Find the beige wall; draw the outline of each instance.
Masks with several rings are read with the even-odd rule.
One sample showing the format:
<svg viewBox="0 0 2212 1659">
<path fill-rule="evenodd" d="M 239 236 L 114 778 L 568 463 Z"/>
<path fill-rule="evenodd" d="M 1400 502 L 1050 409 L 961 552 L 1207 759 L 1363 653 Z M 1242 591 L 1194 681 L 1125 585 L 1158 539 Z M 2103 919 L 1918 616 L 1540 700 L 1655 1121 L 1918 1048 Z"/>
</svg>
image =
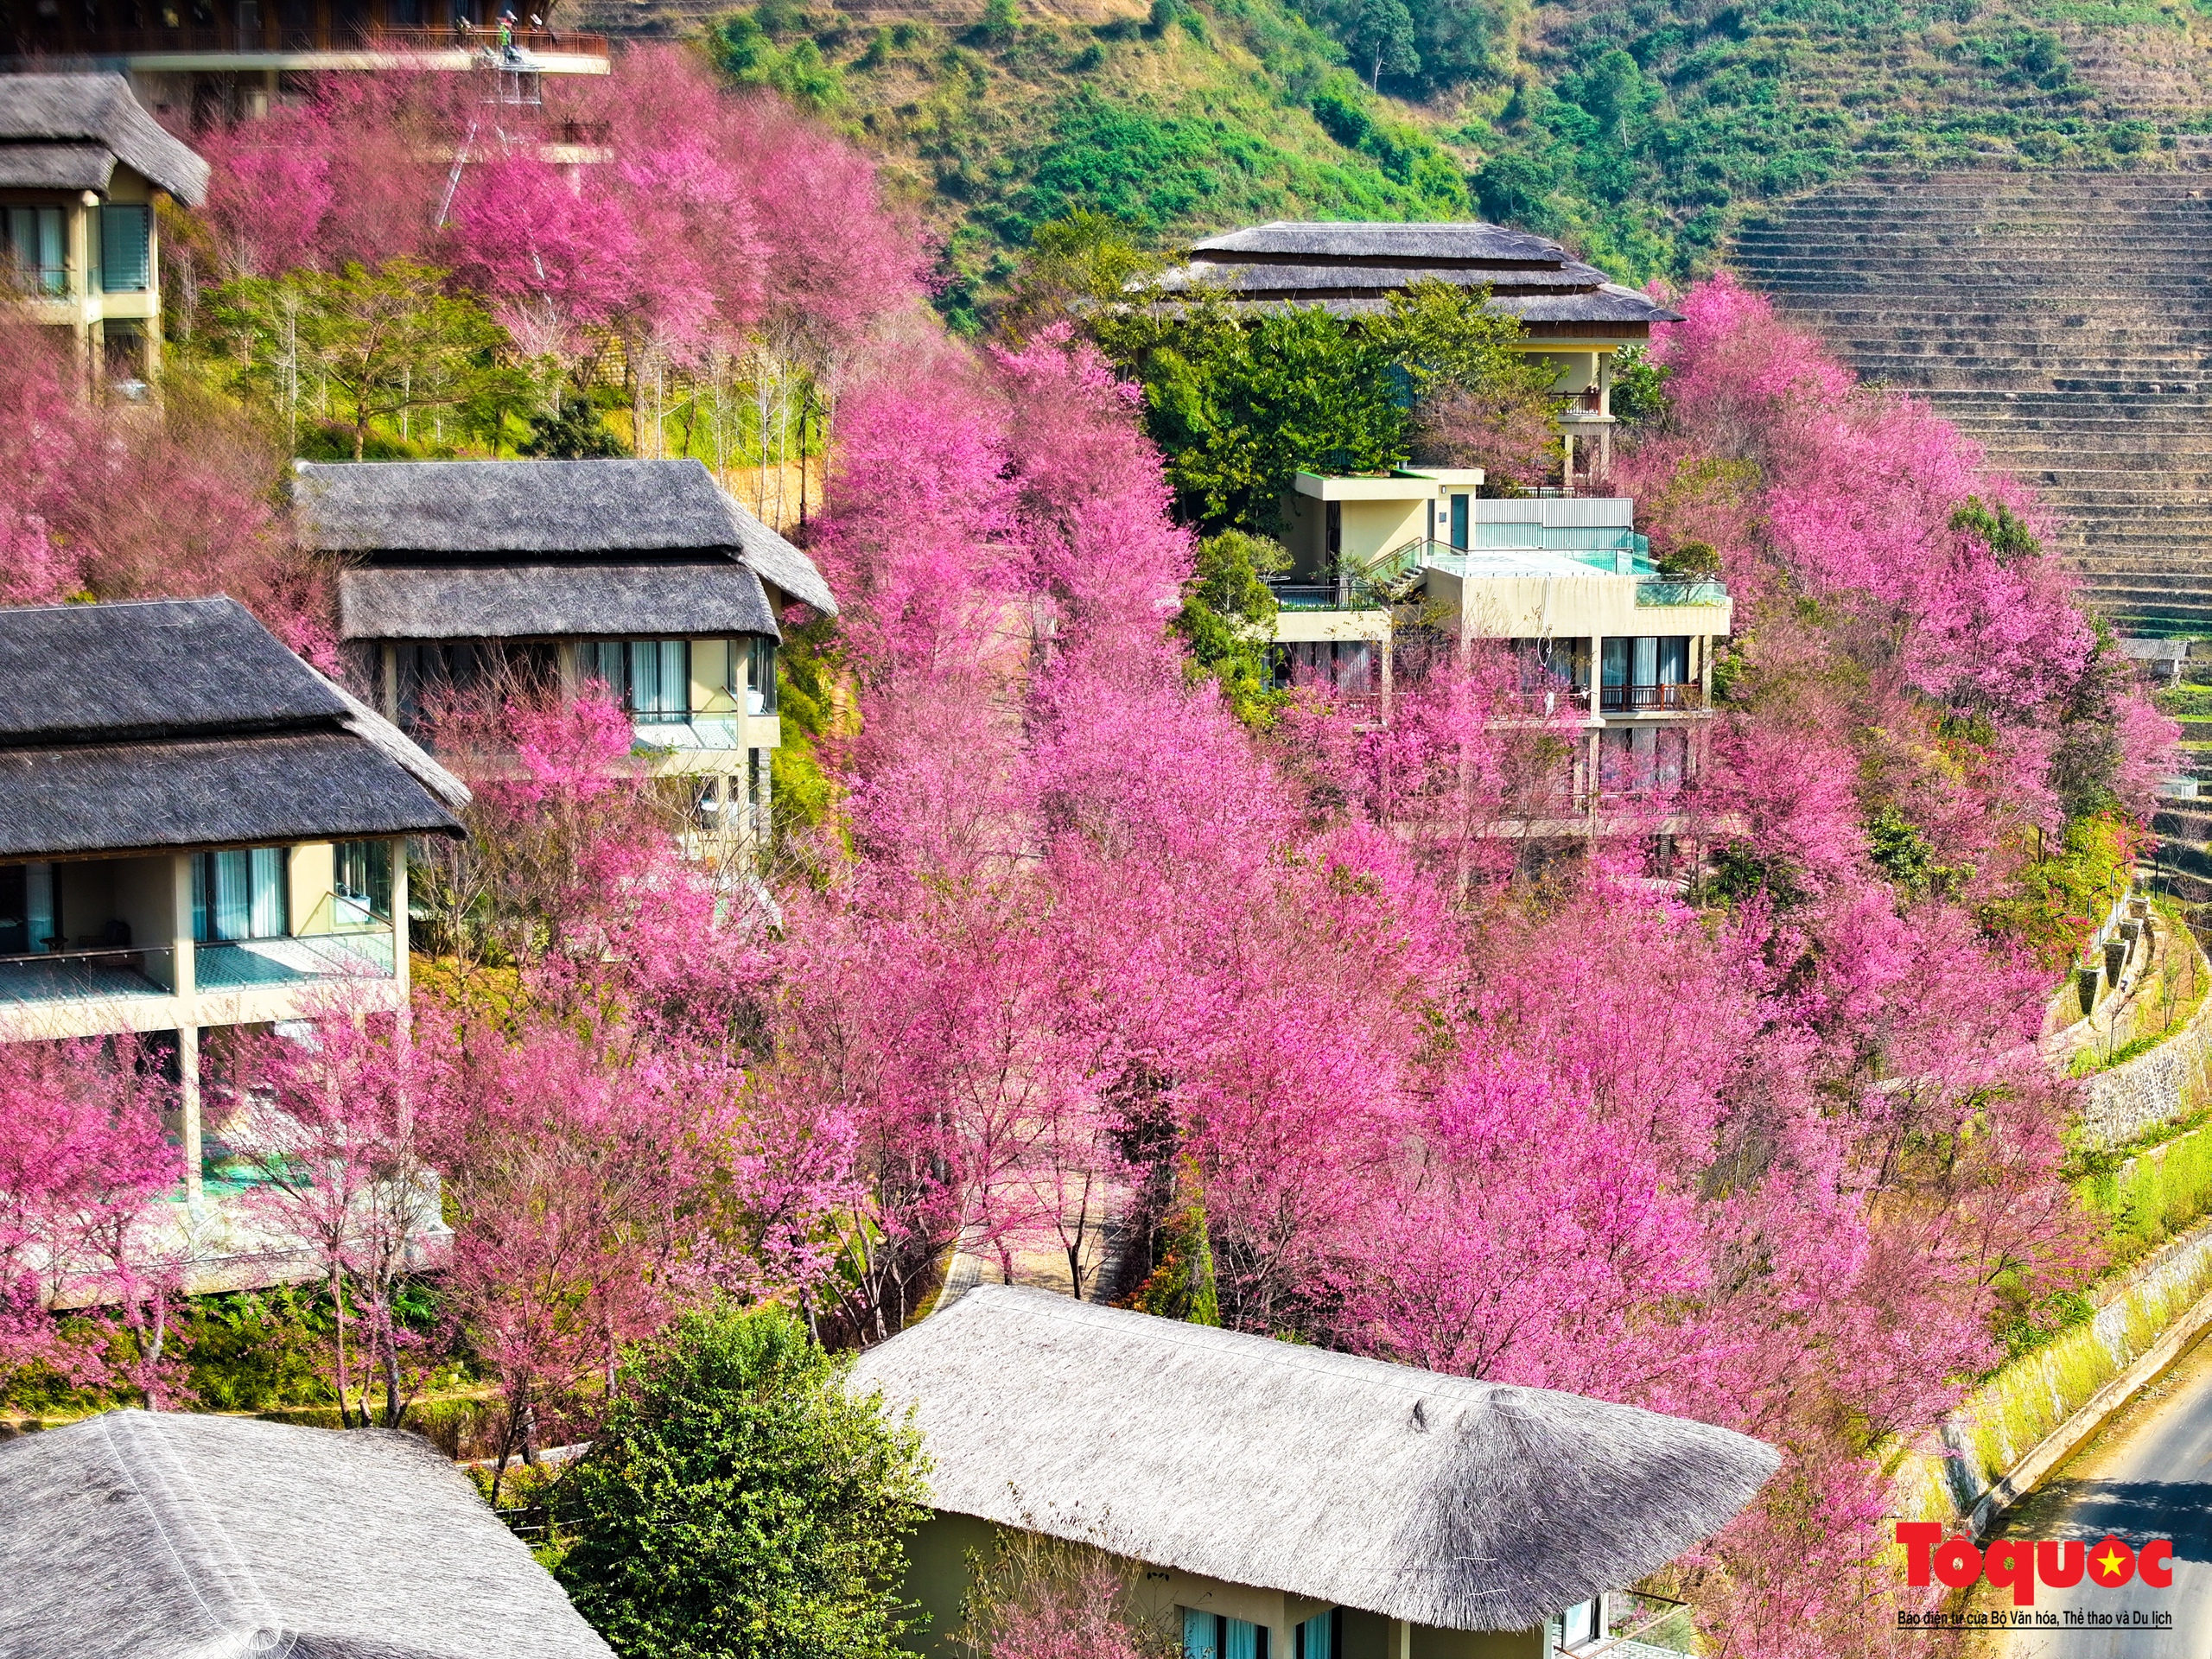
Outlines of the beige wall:
<svg viewBox="0 0 2212 1659">
<path fill-rule="evenodd" d="M 1242 1619 L 1269 1630 L 1269 1659 L 1293 1659 L 1296 1625 L 1328 1610 L 1330 1604 L 1281 1592 L 1239 1585 L 1170 1568 L 1135 1566 L 1132 1610 L 1179 1643 L 1182 1609 L 1190 1608 Z M 972 1516 L 938 1512 L 909 1541 L 906 1594 L 929 1615 L 929 1625 L 906 1639 L 909 1649 L 940 1659 L 950 1659 L 960 1651 L 949 1638 L 958 1627 L 975 1562 L 989 1560 L 996 1548 L 998 1529 Z M 1542 1631 L 1467 1633 L 1404 1626 L 1378 1614 L 1347 1608 L 1344 1621 L 1344 1659 L 1544 1659 Z"/>
<path fill-rule="evenodd" d="M 1445 570 L 1431 570 L 1427 582 L 1430 596 L 1461 616 L 1464 638 L 1567 638 L 1663 634 L 1726 635 L 1732 628 L 1732 601 L 1707 606 L 1640 606 L 1636 603 L 1637 578 L 1594 571 L 1587 576 L 1529 575 L 1463 577 Z"/>
</svg>

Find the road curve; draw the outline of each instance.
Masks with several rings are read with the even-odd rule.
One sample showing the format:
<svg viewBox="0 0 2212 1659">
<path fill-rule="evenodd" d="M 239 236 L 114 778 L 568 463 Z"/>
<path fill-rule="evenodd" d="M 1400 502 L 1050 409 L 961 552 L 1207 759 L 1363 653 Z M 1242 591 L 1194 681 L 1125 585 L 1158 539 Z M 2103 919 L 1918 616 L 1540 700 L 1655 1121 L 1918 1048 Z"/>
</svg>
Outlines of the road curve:
<svg viewBox="0 0 2212 1659">
<path fill-rule="evenodd" d="M 1999 1535 L 2019 1539 L 2080 1540 L 2088 1549 L 2109 1533 L 2133 1545 L 2155 1535 L 2173 1539 L 2174 1570 L 2171 1588 L 2157 1591 L 2135 1580 L 2116 1592 L 2083 1585 L 2070 1591 L 2037 1587 L 2036 1607 L 2062 1616 L 2067 1609 L 2171 1614 L 2172 1628 L 2015 1630 L 1991 1647 L 2003 1659 L 2212 1659 L 2212 1342 L 2201 1342 L 2116 1421 L 2006 1517 Z M 1991 1611 L 2012 1605 L 2011 1595 L 1983 1591 L 1974 1605 Z"/>
</svg>

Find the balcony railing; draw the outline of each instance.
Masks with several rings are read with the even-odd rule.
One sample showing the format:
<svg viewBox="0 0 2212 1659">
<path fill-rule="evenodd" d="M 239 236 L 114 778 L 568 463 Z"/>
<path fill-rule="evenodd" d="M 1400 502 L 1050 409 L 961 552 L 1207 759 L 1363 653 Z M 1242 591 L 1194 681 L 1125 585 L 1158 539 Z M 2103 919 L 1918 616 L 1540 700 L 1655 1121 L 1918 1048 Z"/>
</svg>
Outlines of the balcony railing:
<svg viewBox="0 0 2212 1659">
<path fill-rule="evenodd" d="M 1728 595 L 1724 583 L 1717 579 L 1680 580 L 1656 579 L 1638 581 L 1636 601 L 1638 607 L 1716 606 L 1727 602 Z"/>
<path fill-rule="evenodd" d="M 0 1004 L 15 1004 L 145 998 L 171 995 L 174 981 L 173 951 L 167 948 L 106 948 L 0 956 Z"/>
<path fill-rule="evenodd" d="M 194 949 L 195 987 L 202 992 L 219 992 L 352 979 L 391 979 L 395 972 L 394 935 L 389 929 L 358 932 L 199 944 Z"/>
<path fill-rule="evenodd" d="M 1698 681 L 1648 685 L 1605 685 L 1601 688 L 1600 709 L 1603 713 L 1654 713 L 1688 711 L 1704 708 L 1703 688 Z"/>
<path fill-rule="evenodd" d="M 706 713 L 664 711 L 633 712 L 631 716 L 635 742 L 643 748 L 660 752 L 683 750 L 734 750 L 740 747 L 743 715 L 736 710 Z"/>
</svg>

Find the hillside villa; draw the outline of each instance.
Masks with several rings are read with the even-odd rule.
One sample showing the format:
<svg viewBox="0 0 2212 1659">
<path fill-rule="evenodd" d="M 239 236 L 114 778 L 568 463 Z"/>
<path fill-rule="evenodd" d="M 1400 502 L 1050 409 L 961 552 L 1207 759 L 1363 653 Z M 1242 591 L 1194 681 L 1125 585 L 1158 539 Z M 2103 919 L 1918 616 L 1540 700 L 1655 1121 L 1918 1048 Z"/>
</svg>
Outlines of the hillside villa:
<svg viewBox="0 0 2212 1659">
<path fill-rule="evenodd" d="M 339 995 L 350 1009 L 404 1013 L 409 980 L 406 836 L 456 834 L 468 791 L 393 728 L 293 656 L 235 601 L 215 599 L 0 609 L 0 1043 L 135 1034 L 148 1040 L 177 1085 L 177 1117 L 169 1126 L 182 1151 L 187 1196 L 196 1200 L 217 1149 L 202 1136 L 202 1047 L 212 1032 L 310 1018 Z"/>
<path fill-rule="evenodd" d="M 200 1413 L 119 1410 L 0 1443 L 0 1649 L 12 1659 L 81 1659 L 90 1655 L 321 1656 L 328 1659 L 612 1659 L 612 1649 L 587 1624 L 549 1573 L 433 1445 L 414 1434 L 373 1429 L 330 1430 Z"/>
<path fill-rule="evenodd" d="M 1492 1384 L 1079 1301 L 1040 1290 L 985 1285 L 858 1358 L 850 1385 L 880 1393 L 893 1418 L 911 1407 L 931 1464 L 931 1514 L 910 1548 L 906 1592 L 931 1617 L 917 1651 L 953 1656 L 973 1560 L 988 1560 L 1001 1529 L 1093 1546 L 1127 1564 L 1130 1611 L 1180 1644 L 1185 1659 L 1542 1659 L 1593 1648 L 1671 1610 L 1625 1591 L 1727 1523 L 1779 1466 L 1774 1449 L 1730 1430 L 1562 1393 Z"/>
<path fill-rule="evenodd" d="M 1311 306 L 1348 318 L 1385 313 L 1390 297 L 1424 278 L 1491 289 L 1491 308 L 1516 316 L 1522 323 L 1522 349 L 1553 365 L 1564 486 L 1572 490 L 1579 475 L 1610 468 L 1614 416 L 1611 403 L 1615 359 L 1622 346 L 1647 342 L 1654 322 L 1680 321 L 1679 315 L 1568 255 L 1559 243 L 1489 223 L 1276 222 L 1229 232 L 1191 245 L 1188 263 L 1165 274 L 1155 285 L 1167 294 L 1212 291 L 1234 312 Z"/>
<path fill-rule="evenodd" d="M 156 123 L 120 74 L 0 74 L 0 230 L 32 321 L 70 331 L 89 382 L 140 389 L 159 368 L 162 336 L 159 236 L 155 206 L 165 195 L 195 207 L 205 198 L 210 174 L 204 160 Z"/>
<path fill-rule="evenodd" d="M 1576 714 L 1581 734 L 1573 798 L 1594 830 L 1600 800 L 1669 789 L 1699 774 L 1716 658 L 1732 626 L 1732 601 L 1719 580 L 1662 575 L 1633 524 L 1633 500 L 1615 497 L 1484 499 L 1480 469 L 1407 468 L 1386 474 L 1335 477 L 1299 473 L 1286 505 L 1292 569 L 1276 587 L 1278 677 L 1283 683 L 1323 682 L 1352 701 L 1385 692 L 1393 629 L 1414 620 L 1459 638 L 1510 641 L 1546 715 Z"/>
<path fill-rule="evenodd" d="M 810 559 L 726 494 L 698 460 L 297 464 L 293 499 L 301 540 L 337 564 L 340 635 L 351 684 L 389 720 L 411 732 L 440 698 L 504 683 L 573 697 L 588 683 L 601 683 L 632 720 L 639 760 L 650 772 L 684 781 L 697 833 L 710 848 L 756 845 L 766 836 L 772 805 L 769 755 L 781 742 L 777 694 L 778 618 L 791 605 L 834 616 L 836 603 Z"/>
</svg>

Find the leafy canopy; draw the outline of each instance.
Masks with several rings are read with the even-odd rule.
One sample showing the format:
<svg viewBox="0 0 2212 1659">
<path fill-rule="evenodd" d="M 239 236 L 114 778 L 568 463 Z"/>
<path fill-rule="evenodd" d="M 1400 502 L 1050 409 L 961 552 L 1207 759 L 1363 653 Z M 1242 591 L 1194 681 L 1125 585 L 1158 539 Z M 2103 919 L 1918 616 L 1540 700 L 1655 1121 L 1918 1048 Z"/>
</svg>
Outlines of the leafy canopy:
<svg viewBox="0 0 2212 1659">
<path fill-rule="evenodd" d="M 844 1364 L 824 1351 L 789 1311 L 772 1306 L 745 1313 L 722 1307 L 685 1315 L 630 1367 L 601 1436 L 564 1485 L 561 1515 L 578 1537 L 557 1572 L 578 1608 L 620 1654 L 664 1659 L 892 1659 L 909 1621 L 893 1590 L 904 1575 L 904 1538 L 925 1517 L 924 1464 L 918 1433 L 887 1423 L 874 1404 L 843 1391 Z"/>
</svg>

